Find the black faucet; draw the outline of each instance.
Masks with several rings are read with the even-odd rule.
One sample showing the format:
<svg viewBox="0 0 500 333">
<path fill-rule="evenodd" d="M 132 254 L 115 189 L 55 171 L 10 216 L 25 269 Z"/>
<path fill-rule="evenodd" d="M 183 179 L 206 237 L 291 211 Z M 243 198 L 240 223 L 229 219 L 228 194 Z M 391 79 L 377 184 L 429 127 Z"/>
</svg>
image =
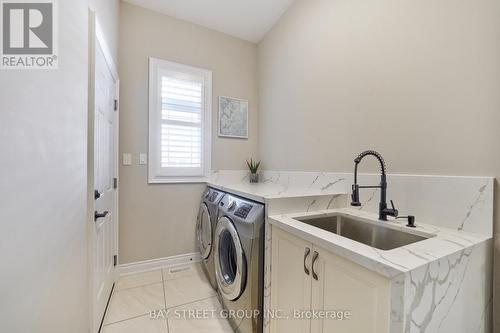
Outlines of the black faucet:
<svg viewBox="0 0 500 333">
<path fill-rule="evenodd" d="M 385 162 L 382 155 L 375 151 L 369 150 L 363 152 L 356 157 L 355 161 L 354 179 L 354 183 L 352 186 L 352 199 L 351 206 L 361 206 L 359 199 L 359 188 L 380 188 L 381 196 L 379 206 L 379 220 L 387 221 L 387 216 L 398 217 L 398 212 L 391 199 L 391 204 L 392 208 L 387 208 L 387 190 L 386 169 Z M 381 181 L 379 186 L 359 186 L 357 183 L 357 176 L 358 166 L 362 159 L 368 155 L 375 156 L 381 165 Z"/>
</svg>

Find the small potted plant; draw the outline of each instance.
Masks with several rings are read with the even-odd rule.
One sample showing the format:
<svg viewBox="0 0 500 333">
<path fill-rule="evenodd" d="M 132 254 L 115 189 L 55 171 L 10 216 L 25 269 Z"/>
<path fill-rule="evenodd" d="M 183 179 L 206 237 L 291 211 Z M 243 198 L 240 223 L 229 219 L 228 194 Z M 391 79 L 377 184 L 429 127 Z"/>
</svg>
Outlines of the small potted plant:
<svg viewBox="0 0 500 333">
<path fill-rule="evenodd" d="M 248 167 L 250 171 L 250 183 L 258 183 L 259 181 L 259 174 L 257 173 L 261 163 L 260 161 L 258 162 L 254 162 L 252 158 L 249 163 L 248 159 L 246 162 Z"/>
</svg>

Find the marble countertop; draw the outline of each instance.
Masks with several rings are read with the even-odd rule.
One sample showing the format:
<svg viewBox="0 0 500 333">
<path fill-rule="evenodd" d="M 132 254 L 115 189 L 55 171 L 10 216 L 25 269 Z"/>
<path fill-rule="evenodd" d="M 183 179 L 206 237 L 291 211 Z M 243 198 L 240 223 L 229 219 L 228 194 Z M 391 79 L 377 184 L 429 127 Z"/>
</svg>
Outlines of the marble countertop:
<svg viewBox="0 0 500 333">
<path fill-rule="evenodd" d="M 388 222 L 380 222 L 376 214 L 346 208 L 312 212 L 277 215 L 269 217 L 269 223 L 326 249 L 333 253 L 352 261 L 391 279 L 401 274 L 407 273 L 417 268 L 474 246 L 491 238 L 488 236 L 431 225 L 416 222 L 417 228 L 411 229 L 405 226 L 407 220 L 392 220 Z M 379 224 L 384 223 L 386 227 L 427 237 L 428 239 L 387 251 L 378 249 L 309 225 L 294 219 L 299 217 L 324 216 L 333 214 L 358 217 L 369 223 Z"/>
<path fill-rule="evenodd" d="M 266 200 L 284 198 L 306 197 L 319 196 L 327 196 L 345 194 L 347 193 L 334 188 L 332 189 L 321 189 L 298 187 L 288 186 L 272 183 L 259 183 L 253 184 L 249 183 L 219 184 L 215 182 L 208 182 L 207 185 L 213 188 L 247 198 L 262 203 L 266 203 Z"/>
</svg>

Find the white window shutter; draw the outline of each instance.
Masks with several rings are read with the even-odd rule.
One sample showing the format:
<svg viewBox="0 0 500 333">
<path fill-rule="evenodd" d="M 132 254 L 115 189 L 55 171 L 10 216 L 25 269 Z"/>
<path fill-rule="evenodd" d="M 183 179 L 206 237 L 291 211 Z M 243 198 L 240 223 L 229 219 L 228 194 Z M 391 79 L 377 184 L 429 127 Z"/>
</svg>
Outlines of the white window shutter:
<svg viewBox="0 0 500 333">
<path fill-rule="evenodd" d="M 211 72 L 206 70 L 155 59 L 150 59 L 150 159 L 149 178 L 150 182 L 167 182 L 200 181 L 207 177 L 210 169 L 211 105 Z"/>
</svg>

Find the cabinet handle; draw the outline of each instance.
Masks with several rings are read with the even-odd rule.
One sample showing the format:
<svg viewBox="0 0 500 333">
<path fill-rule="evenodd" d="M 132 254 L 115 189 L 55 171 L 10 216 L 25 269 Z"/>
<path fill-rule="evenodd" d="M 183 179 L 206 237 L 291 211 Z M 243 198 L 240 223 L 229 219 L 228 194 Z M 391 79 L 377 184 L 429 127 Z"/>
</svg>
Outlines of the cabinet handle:
<svg viewBox="0 0 500 333">
<path fill-rule="evenodd" d="M 314 252 L 311 266 L 312 270 L 312 274 L 314 279 L 317 280 L 318 280 L 318 276 L 315 271 L 314 268 L 315 263 L 319 256 L 319 253 L 315 251 Z"/>
<path fill-rule="evenodd" d="M 103 211 L 105 212 L 100 213 L 97 211 L 95 211 L 94 217 L 94 221 L 96 221 L 101 218 L 105 218 L 109 213 L 108 211 Z"/>
<path fill-rule="evenodd" d="M 311 249 L 306 247 L 304 255 L 304 270 L 307 275 L 310 275 L 310 271 L 309 270 L 306 266 L 306 260 L 309 255 L 311 251 Z"/>
</svg>

